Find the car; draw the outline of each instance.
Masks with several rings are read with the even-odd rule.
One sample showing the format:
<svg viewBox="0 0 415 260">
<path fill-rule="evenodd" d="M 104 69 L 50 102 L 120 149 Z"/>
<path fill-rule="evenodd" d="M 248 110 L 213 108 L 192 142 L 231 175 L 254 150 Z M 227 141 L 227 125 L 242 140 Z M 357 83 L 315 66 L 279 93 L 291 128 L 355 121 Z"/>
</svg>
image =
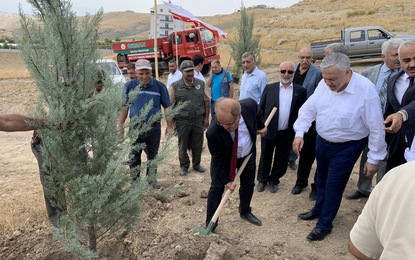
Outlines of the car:
<svg viewBox="0 0 415 260">
<path fill-rule="evenodd" d="M 114 85 L 118 85 L 122 87 L 126 82 L 126 80 L 122 72 L 115 61 L 111 59 L 101 59 L 96 61 L 96 63 L 101 67 L 98 69 L 101 69 L 107 73 L 110 77 L 112 80 Z"/>
</svg>

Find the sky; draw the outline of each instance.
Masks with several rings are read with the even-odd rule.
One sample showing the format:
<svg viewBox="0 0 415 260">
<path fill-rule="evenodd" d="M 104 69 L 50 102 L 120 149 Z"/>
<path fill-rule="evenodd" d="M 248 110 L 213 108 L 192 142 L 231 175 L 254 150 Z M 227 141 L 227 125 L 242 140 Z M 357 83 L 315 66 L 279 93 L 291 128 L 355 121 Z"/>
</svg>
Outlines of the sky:
<svg viewBox="0 0 415 260">
<path fill-rule="evenodd" d="M 154 5 L 155 1 L 153 0 L 71 0 L 72 4 L 72 8 L 77 14 L 79 16 L 85 15 L 86 11 L 93 15 L 100 7 L 104 7 L 104 12 L 125 11 L 128 10 L 140 13 L 148 13 Z M 218 14 L 229 14 L 235 12 L 241 7 L 241 0 L 171 0 L 171 3 L 178 5 L 197 16 L 212 16 Z M 31 6 L 24 0 L 1 0 L 0 5 L 0 12 L 18 13 L 18 4 L 22 3 L 23 11 L 27 14 L 32 14 L 33 12 Z M 280 8 L 288 7 L 300 1 L 301 0 L 244 0 L 244 6 L 247 7 L 263 4 L 271 7 Z M 157 4 L 163 4 L 163 0 L 156 0 Z"/>
</svg>

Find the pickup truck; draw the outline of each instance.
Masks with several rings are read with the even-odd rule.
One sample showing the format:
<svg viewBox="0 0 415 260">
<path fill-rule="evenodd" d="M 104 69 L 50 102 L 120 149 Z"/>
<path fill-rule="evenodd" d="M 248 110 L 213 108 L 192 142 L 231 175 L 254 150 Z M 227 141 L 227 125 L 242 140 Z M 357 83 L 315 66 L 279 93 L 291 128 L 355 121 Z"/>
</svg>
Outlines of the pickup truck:
<svg viewBox="0 0 415 260">
<path fill-rule="evenodd" d="M 313 60 L 320 60 L 324 58 L 324 48 L 328 45 L 332 43 L 343 43 L 347 50 L 347 54 L 351 59 L 358 58 L 367 58 L 380 57 L 381 53 L 381 47 L 382 43 L 391 38 L 399 38 L 404 40 L 408 40 L 415 39 L 415 35 L 396 35 L 387 31 L 384 28 L 376 26 L 365 26 L 367 27 L 347 28 L 341 30 L 341 39 L 313 42 L 311 42 L 310 46 L 313 52 Z"/>
</svg>

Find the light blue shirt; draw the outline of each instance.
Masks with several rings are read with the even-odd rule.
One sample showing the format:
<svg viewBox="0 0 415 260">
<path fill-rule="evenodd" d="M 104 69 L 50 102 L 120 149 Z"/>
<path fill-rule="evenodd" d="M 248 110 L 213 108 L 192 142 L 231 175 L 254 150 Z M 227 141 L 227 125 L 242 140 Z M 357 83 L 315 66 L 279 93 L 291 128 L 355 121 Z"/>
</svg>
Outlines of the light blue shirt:
<svg viewBox="0 0 415 260">
<path fill-rule="evenodd" d="M 387 67 L 385 63 L 383 63 L 380 69 L 378 77 L 376 83 L 376 87 L 377 93 L 379 93 L 384 81 L 388 77 L 390 73 L 390 69 Z M 394 70 L 390 76 L 392 77 L 393 76 L 399 72 L 399 69 L 394 69 Z"/>
<path fill-rule="evenodd" d="M 261 96 L 268 81 L 266 74 L 262 71 L 258 69 L 258 67 L 257 66 L 249 76 L 246 72 L 243 75 L 241 81 L 240 91 L 240 95 L 239 100 L 245 99 L 247 98 L 251 98 L 257 102 L 258 105 L 260 102 Z"/>
</svg>

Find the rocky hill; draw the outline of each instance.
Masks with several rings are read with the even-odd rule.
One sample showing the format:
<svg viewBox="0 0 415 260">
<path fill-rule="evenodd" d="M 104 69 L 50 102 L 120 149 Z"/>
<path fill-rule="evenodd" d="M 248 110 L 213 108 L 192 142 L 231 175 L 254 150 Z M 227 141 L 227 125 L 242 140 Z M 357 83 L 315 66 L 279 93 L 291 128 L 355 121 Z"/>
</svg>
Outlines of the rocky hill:
<svg viewBox="0 0 415 260">
<path fill-rule="evenodd" d="M 388 0 L 305 0 L 288 8 L 272 9 L 248 8 L 248 13 L 255 16 L 255 35 L 260 38 L 262 50 L 262 63 L 266 66 L 277 64 L 285 60 L 296 60 L 298 50 L 307 45 L 312 41 L 327 38 L 340 37 L 340 29 L 347 27 L 353 27 L 371 25 L 381 26 L 394 33 L 415 34 L 415 29 L 413 25 L 415 21 L 415 6 L 411 0 L 396 0 L 392 2 Z M 104 14 L 101 26 L 101 39 L 107 38 L 111 39 L 120 38 L 124 40 L 147 38 L 150 24 L 149 14 L 137 13 L 130 11 L 114 12 Z M 227 32 L 229 38 L 234 38 L 237 32 L 240 18 L 239 12 L 227 15 L 219 15 L 199 18 L 218 27 Z M 19 35 L 19 24 L 17 16 L 0 15 L 0 34 L 7 36 L 11 34 Z M 229 53 L 230 49 L 226 41 L 220 40 L 220 51 L 224 64 L 232 63 Z"/>
</svg>

